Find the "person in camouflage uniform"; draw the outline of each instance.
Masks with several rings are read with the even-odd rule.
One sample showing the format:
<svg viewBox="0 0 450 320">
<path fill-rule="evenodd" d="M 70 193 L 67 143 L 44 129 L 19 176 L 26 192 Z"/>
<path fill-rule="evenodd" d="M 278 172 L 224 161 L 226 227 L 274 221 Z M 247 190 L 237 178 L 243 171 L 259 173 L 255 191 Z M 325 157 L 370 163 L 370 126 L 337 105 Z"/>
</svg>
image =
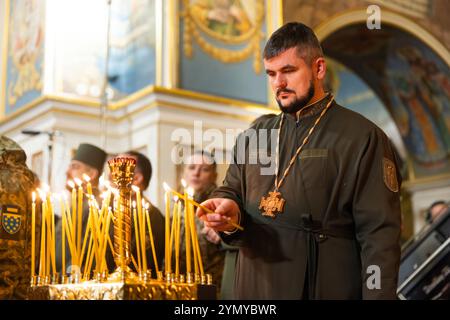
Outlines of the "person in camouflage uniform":
<svg viewBox="0 0 450 320">
<path fill-rule="evenodd" d="M 1 212 L 0 231 L 0 299 L 25 299 L 30 284 L 31 274 L 31 208 L 32 201 L 31 196 L 32 192 L 35 187 L 35 176 L 28 168 L 26 164 L 26 154 L 16 142 L 4 136 L 0 136 L 0 208 Z M 39 240 L 39 232 L 40 218 L 36 215 L 36 239 Z M 39 215 L 38 210 L 35 214 Z"/>
</svg>

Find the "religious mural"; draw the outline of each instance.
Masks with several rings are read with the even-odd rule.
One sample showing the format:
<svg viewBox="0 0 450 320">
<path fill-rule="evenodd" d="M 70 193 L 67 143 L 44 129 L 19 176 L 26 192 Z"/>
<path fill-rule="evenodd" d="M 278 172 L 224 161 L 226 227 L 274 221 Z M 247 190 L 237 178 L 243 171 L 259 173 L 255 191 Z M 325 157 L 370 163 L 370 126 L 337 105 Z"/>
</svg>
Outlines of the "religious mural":
<svg viewBox="0 0 450 320">
<path fill-rule="evenodd" d="M 191 43 L 192 39 L 199 45 L 204 52 L 216 59 L 225 63 L 231 63 L 241 61 L 247 58 L 254 54 L 254 69 L 256 73 L 261 72 L 261 61 L 260 48 L 261 34 L 260 30 L 264 17 L 264 1 L 260 0 L 251 0 L 247 1 L 235 0 L 183 0 L 185 24 L 184 35 L 185 54 L 189 57 L 193 55 L 193 49 Z M 218 41 L 228 45 L 246 44 L 243 48 L 235 49 L 221 48 L 216 46 L 204 36 L 208 36 Z"/>
<path fill-rule="evenodd" d="M 266 6 L 264 0 L 180 0 L 180 33 L 182 37 L 182 47 L 180 51 L 181 62 L 180 77 L 180 86 L 186 89 L 225 96 L 245 100 L 250 100 L 263 103 L 267 102 L 267 92 L 265 86 L 265 77 L 262 71 L 262 51 L 266 36 L 265 26 Z M 235 77 L 238 72 L 240 77 Z"/>
<path fill-rule="evenodd" d="M 5 114 L 11 113 L 40 96 L 43 85 L 44 34 L 44 2 L 36 0 L 19 0 L 15 1 L 9 1 L 10 10 L 9 16 L 7 50 L 6 75 L 5 110 Z"/>
<path fill-rule="evenodd" d="M 386 107 L 398 128 L 412 162 L 416 177 L 422 177 L 450 172 L 450 93 L 449 89 L 450 69 L 428 46 L 410 34 L 386 25 L 382 29 L 370 33 L 365 26 L 350 26 L 338 31 L 323 42 L 326 53 L 349 67 L 362 77 L 378 96 Z M 351 46 L 343 39 L 354 39 Z"/>
</svg>

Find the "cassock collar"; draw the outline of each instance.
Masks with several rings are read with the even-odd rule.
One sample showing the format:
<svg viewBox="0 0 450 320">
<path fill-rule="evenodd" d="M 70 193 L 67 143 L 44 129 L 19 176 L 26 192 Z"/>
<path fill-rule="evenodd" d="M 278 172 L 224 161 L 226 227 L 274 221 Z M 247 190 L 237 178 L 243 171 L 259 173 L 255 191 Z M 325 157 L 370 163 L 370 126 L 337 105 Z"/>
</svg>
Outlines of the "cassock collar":
<svg viewBox="0 0 450 320">
<path fill-rule="evenodd" d="M 295 119 L 294 116 L 290 114 L 285 114 L 288 116 L 292 117 L 293 120 L 298 122 L 299 121 L 304 118 L 307 117 L 319 114 L 326 106 L 332 97 L 331 93 L 329 91 L 323 98 L 315 102 L 304 107 L 296 113 Z"/>
</svg>

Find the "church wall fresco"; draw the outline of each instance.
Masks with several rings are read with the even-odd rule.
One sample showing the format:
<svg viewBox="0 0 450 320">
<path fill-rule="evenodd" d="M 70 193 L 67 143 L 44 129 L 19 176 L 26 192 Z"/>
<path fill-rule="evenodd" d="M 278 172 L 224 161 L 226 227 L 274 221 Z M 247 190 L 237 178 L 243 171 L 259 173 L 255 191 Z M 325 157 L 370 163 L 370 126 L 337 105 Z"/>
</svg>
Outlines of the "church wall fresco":
<svg viewBox="0 0 450 320">
<path fill-rule="evenodd" d="M 8 0 L 9 7 L 8 20 L 7 48 L 5 56 L 6 74 L 6 88 L 1 96 L 5 107 L 5 115 L 9 115 L 32 102 L 42 95 L 73 95 L 81 98 L 96 99 L 101 97 L 106 74 L 105 70 L 107 47 L 108 6 L 106 1 L 76 0 L 24 0 L 14 1 Z M 155 83 L 156 71 L 155 0 L 114 0 L 111 5 L 109 66 L 108 71 L 108 99 L 115 101 Z"/>
<path fill-rule="evenodd" d="M 267 103 L 267 85 L 262 63 L 262 53 L 264 42 L 267 36 L 265 22 L 266 6 L 264 0 L 233 1 L 229 0 L 180 0 L 180 46 L 179 50 L 180 62 L 179 83 L 181 88 L 190 90 L 261 103 Z"/>
<path fill-rule="evenodd" d="M 399 130 L 406 147 L 411 157 L 416 177 L 421 177 L 446 173 L 450 172 L 450 163 L 449 159 L 450 149 L 450 114 L 449 101 L 450 97 L 449 84 L 450 71 L 447 65 L 431 50 L 424 44 L 409 34 L 392 27 L 385 26 L 380 30 L 367 34 L 368 30 L 363 26 L 349 26 L 338 31 L 323 42 L 324 47 L 329 55 L 348 66 L 360 75 L 378 95 L 391 114 Z M 351 47 L 345 39 L 357 39 Z"/>
<path fill-rule="evenodd" d="M 6 69 L 5 86 L 3 89 L 2 102 L 5 106 L 4 111 L 6 115 L 18 110 L 22 107 L 40 96 L 42 91 L 43 85 L 44 44 L 45 36 L 44 24 L 45 14 L 45 2 L 34 0 L 18 0 L 7 2 L 9 8 L 7 26 L 8 37 L 4 55 Z"/>
</svg>

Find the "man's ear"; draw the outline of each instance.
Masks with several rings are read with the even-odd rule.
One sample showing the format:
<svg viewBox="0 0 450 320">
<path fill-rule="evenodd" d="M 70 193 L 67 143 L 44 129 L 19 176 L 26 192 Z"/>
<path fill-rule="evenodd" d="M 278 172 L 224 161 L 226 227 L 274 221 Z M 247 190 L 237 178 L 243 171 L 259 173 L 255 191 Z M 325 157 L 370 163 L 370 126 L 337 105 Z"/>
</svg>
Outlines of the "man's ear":
<svg viewBox="0 0 450 320">
<path fill-rule="evenodd" d="M 322 57 L 320 57 L 315 60 L 315 66 L 316 76 L 318 80 L 323 80 L 325 79 L 326 71 L 326 63 L 324 58 Z"/>
</svg>

